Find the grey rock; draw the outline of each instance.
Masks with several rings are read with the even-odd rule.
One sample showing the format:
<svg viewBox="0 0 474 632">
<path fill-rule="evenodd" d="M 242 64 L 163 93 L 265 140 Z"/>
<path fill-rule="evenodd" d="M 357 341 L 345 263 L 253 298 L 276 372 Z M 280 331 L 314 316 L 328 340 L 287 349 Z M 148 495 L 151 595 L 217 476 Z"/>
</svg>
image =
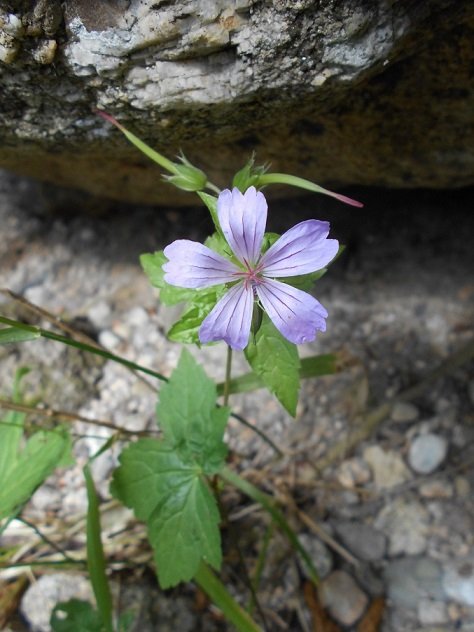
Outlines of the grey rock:
<svg viewBox="0 0 474 632">
<path fill-rule="evenodd" d="M 467 606 L 474 607 L 474 559 L 466 559 L 452 562 L 445 567 L 445 571 L 443 577 L 443 587 L 446 594 L 449 598 L 459 603 Z"/>
<path fill-rule="evenodd" d="M 34 632 L 50 632 L 51 628 L 49 622 L 52 610 L 57 603 L 63 601 L 67 601 L 72 598 L 84 600 L 92 600 L 92 592 L 90 584 L 88 580 L 82 576 L 63 573 L 55 573 L 41 576 L 37 582 L 31 585 L 26 592 L 21 603 L 21 612 L 28 622 Z"/>
<path fill-rule="evenodd" d="M 426 509 L 419 503 L 415 501 L 407 501 L 400 498 L 387 505 L 382 509 L 376 518 L 374 526 L 386 534 L 389 541 L 389 548 L 388 553 L 392 556 L 403 554 L 414 555 L 424 552 L 426 548 L 428 531 L 429 515 Z"/>
<path fill-rule="evenodd" d="M 92 3 L 88 0 L 45 0 L 35 3 L 13 3 L 0 0 L 0 73 L 2 85 L 0 165 L 64 185 L 80 187 L 102 195 L 131 200 L 166 203 L 187 200 L 170 187 L 160 185 L 156 166 L 144 159 L 112 128 L 92 113 L 97 107 L 111 112 L 136 133 L 171 158 L 180 147 L 199 161 L 215 182 L 227 182 L 231 173 L 240 168 L 255 148 L 262 162 L 270 162 L 279 170 L 325 181 L 396 186 L 462 186 L 474 182 L 472 140 L 468 133 L 473 103 L 465 82 L 474 54 L 469 24 L 473 14 L 472 4 L 449 0 L 387 1 L 322 3 L 312 0 L 266 3 L 195 0 L 161 3 L 151 0 Z"/>
<path fill-rule="evenodd" d="M 398 559 L 390 562 L 385 571 L 385 578 L 387 585 L 387 594 L 392 603 L 400 607 L 416 609 L 421 600 L 429 598 L 438 601 L 446 600 L 442 585 L 442 567 L 437 561 L 427 557 L 412 557 Z"/>
<path fill-rule="evenodd" d="M 368 598 L 349 574 L 344 571 L 337 570 L 330 574 L 321 584 L 319 590 L 319 595 L 323 606 L 327 608 L 333 618 L 342 625 L 351 626 L 361 617 L 368 603 Z"/>
<path fill-rule="evenodd" d="M 419 436 L 411 443 L 409 451 L 409 463 L 413 470 L 421 474 L 428 474 L 436 470 L 443 462 L 447 454 L 448 444 L 445 438 L 435 434 L 431 433 Z"/>
<path fill-rule="evenodd" d="M 375 561 L 383 558 L 385 554 L 387 544 L 385 535 L 371 526 L 366 524 L 353 521 L 346 521 L 334 524 L 335 530 L 344 545 L 357 557 L 365 561 Z"/>
</svg>

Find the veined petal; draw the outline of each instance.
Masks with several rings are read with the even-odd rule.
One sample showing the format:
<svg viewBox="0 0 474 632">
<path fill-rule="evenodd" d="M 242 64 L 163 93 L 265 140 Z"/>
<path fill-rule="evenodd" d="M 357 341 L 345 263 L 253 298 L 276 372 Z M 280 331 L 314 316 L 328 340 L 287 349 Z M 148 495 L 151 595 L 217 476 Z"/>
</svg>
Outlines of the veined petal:
<svg viewBox="0 0 474 632">
<path fill-rule="evenodd" d="M 219 195 L 217 206 L 219 222 L 225 237 L 236 257 L 243 263 L 255 264 L 259 258 L 267 219 L 267 204 L 263 194 L 256 191 L 255 187 L 250 187 L 243 195 L 236 187 L 231 191 L 226 189 Z"/>
<path fill-rule="evenodd" d="M 285 283 L 268 279 L 256 286 L 257 293 L 263 307 L 276 327 L 285 338 L 296 344 L 300 344 L 313 341 L 317 331 L 325 331 L 326 325 L 327 311 L 314 297 Z"/>
<path fill-rule="evenodd" d="M 168 260 L 163 266 L 165 281 L 171 285 L 186 288 L 203 288 L 237 280 L 238 276 L 242 271 L 230 261 L 200 243 L 188 240 L 176 240 L 164 249 L 164 253 Z"/>
<path fill-rule="evenodd" d="M 252 288 L 248 287 L 242 282 L 234 286 L 221 298 L 213 309 L 204 320 L 199 330 L 199 338 L 202 343 L 223 340 L 233 349 L 242 350 L 247 346 L 250 332 L 254 298 Z"/>
<path fill-rule="evenodd" d="M 290 277 L 314 272 L 323 268 L 334 258 L 338 251 L 339 245 L 337 240 L 327 238 L 329 231 L 329 222 L 314 220 L 308 220 L 299 223 L 283 234 L 270 248 L 263 256 L 260 263 L 263 275 L 273 277 Z"/>
</svg>

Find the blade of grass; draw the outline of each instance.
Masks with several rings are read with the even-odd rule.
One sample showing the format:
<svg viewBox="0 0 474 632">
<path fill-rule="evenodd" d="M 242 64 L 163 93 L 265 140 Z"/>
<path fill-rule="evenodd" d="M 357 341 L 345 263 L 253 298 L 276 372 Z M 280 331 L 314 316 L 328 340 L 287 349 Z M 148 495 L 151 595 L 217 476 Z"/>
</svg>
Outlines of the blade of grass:
<svg viewBox="0 0 474 632">
<path fill-rule="evenodd" d="M 86 529 L 87 539 L 87 561 L 88 569 L 98 609 L 102 619 L 103 624 L 107 632 L 113 632 L 112 599 L 106 573 L 106 563 L 101 538 L 101 529 L 100 520 L 99 501 L 90 469 L 89 464 L 86 464 L 83 470 L 86 483 L 86 487 L 88 500 L 88 505 Z"/>
<path fill-rule="evenodd" d="M 260 627 L 256 624 L 250 616 L 233 598 L 223 584 L 205 563 L 201 563 L 197 573 L 194 578 L 194 580 L 223 612 L 227 620 L 233 624 L 239 632 L 262 632 Z"/>
<path fill-rule="evenodd" d="M 269 513 L 276 524 L 285 535 L 293 548 L 301 555 L 313 582 L 317 584 L 319 581 L 318 573 L 309 555 L 300 542 L 296 534 L 290 526 L 282 513 L 276 506 L 275 500 L 270 496 L 262 492 L 256 487 L 244 479 L 227 467 L 225 467 L 218 473 L 223 479 L 263 506 L 265 510 Z"/>
</svg>

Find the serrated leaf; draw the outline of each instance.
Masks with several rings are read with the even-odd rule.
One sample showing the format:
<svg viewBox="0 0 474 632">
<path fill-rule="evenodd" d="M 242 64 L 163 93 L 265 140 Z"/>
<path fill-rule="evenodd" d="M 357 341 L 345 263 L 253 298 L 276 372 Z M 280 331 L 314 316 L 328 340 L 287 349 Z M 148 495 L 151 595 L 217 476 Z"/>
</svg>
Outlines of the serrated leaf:
<svg viewBox="0 0 474 632">
<path fill-rule="evenodd" d="M 162 588 L 168 588 L 180 582 L 191 580 L 203 559 L 218 570 L 221 563 L 220 535 L 218 525 L 220 518 L 216 502 L 198 466 L 187 464 L 174 447 L 165 445 L 165 441 L 142 439 L 126 448 L 120 456 L 120 467 L 115 471 L 111 491 L 122 502 L 133 509 L 137 517 L 147 523 L 150 542 L 154 548 L 159 582 Z"/>
<path fill-rule="evenodd" d="M 197 571 L 203 559 L 218 570 L 221 563 L 220 535 L 218 525 L 220 517 L 215 499 L 208 486 L 205 475 L 212 475 L 222 467 L 226 454 L 226 447 L 222 440 L 229 409 L 216 407 L 216 387 L 189 353 L 183 351 L 177 368 L 166 385 L 161 390 L 157 413 L 165 437 L 161 440 L 143 439 L 125 449 L 120 456 L 120 467 L 115 471 L 111 489 L 114 496 L 133 509 L 137 517 L 147 523 L 150 541 L 155 551 L 158 578 L 162 587 L 166 588 L 191 579 Z"/>
<path fill-rule="evenodd" d="M 72 599 L 67 602 L 58 603 L 54 608 L 51 615 L 50 622 L 51 628 L 53 632 L 104 632 L 104 628 L 102 624 L 100 615 L 92 606 L 89 602 L 83 601 L 76 599 Z"/>
<path fill-rule="evenodd" d="M 245 350 L 246 357 L 253 371 L 261 378 L 265 385 L 278 399 L 291 416 L 295 416 L 300 384 L 299 372 L 300 364 L 297 347 L 282 336 L 275 327 L 267 315 L 264 315 L 261 326 L 253 340 L 252 335 L 249 344 Z"/>
<path fill-rule="evenodd" d="M 171 376 L 169 382 L 161 388 L 159 402 L 157 406 L 157 414 L 159 425 L 163 429 L 166 443 L 178 449 L 188 462 L 197 463 L 209 475 L 215 474 L 225 459 L 227 449 L 222 440 L 229 412 L 227 407 L 216 408 L 217 393 L 215 384 L 208 377 L 202 368 L 187 351 L 183 350 L 177 367 Z"/>
</svg>

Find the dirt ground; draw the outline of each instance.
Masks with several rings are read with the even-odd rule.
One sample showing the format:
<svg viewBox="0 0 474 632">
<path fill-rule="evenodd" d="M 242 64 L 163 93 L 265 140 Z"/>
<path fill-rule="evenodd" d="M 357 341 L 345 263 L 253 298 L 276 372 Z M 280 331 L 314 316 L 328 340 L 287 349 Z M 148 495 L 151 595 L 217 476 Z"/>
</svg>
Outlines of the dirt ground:
<svg viewBox="0 0 474 632">
<path fill-rule="evenodd" d="M 473 191 L 395 191 L 360 188 L 347 193 L 365 203 L 363 210 L 349 207 L 316 195 L 290 200 L 270 200 L 268 229 L 279 233 L 306 218 L 329 219 L 333 235 L 348 247 L 317 286 L 314 293 L 329 311 L 328 332 L 301 350 L 302 355 L 337 352 L 342 370 L 335 375 L 303 382 L 296 421 L 288 416 L 272 396 L 263 391 L 231 396 L 232 407 L 271 438 L 284 452 L 281 458 L 251 430 L 232 420 L 228 432 L 232 467 L 281 501 L 281 507 L 312 555 L 321 577 L 318 594 L 313 590 L 298 559 L 277 530 L 269 531 L 269 517 L 235 490 L 226 489 L 221 498 L 227 514 L 222 528 L 225 556 L 222 577 L 241 603 L 249 603 L 248 576 L 252 577 L 269 533 L 254 615 L 264 630 L 300 632 L 345 630 L 394 632 L 474 630 L 474 363 L 474 248 Z M 138 264 L 139 254 L 156 250 L 179 237 L 202 240 L 212 228 L 203 208 L 170 209 L 126 206 L 56 189 L 4 173 L 0 176 L 0 287 L 9 289 L 64 320 L 114 352 L 168 374 L 176 364 L 181 347 L 166 340 L 165 333 L 177 311 L 160 305 Z M 24 381 L 28 401 L 137 430 L 153 427 L 155 393 L 123 367 L 41 340 L 18 346 L 0 347 L 1 396 L 8 398 L 15 367 L 27 365 L 33 369 Z M 116 563 L 112 580 L 116 601 L 122 610 L 132 605 L 136 616 L 135 631 L 209 632 L 231 629 L 192 583 L 167 592 L 157 590 L 143 528 L 132 521 L 129 512 L 109 505 L 108 481 L 119 456 L 117 447 L 96 461 L 94 472 L 106 508 L 103 517 L 107 553 Z M 51 477 L 27 505 L 26 516 L 66 550 L 83 551 L 84 541 L 74 529 L 87 505 L 80 467 L 110 431 L 77 421 L 73 430 L 86 435 L 74 444 L 78 465 Z M 27 573 L 28 586 L 10 629 L 48 630 L 49 604 L 89 590 L 86 575 L 76 574 L 69 585 L 64 573 L 34 566 Z M 0 540 L 2 548 L 30 540 L 18 562 L 51 553 L 28 528 L 13 525 Z M 225 356 L 223 345 L 192 351 L 213 378 L 223 379 Z M 0 313 L 44 325 L 48 322 L 6 295 L 0 298 Z M 237 355 L 234 362 L 235 375 L 247 371 L 244 359 Z M 8 571 L 0 580 L 18 579 L 21 570 Z"/>
</svg>

